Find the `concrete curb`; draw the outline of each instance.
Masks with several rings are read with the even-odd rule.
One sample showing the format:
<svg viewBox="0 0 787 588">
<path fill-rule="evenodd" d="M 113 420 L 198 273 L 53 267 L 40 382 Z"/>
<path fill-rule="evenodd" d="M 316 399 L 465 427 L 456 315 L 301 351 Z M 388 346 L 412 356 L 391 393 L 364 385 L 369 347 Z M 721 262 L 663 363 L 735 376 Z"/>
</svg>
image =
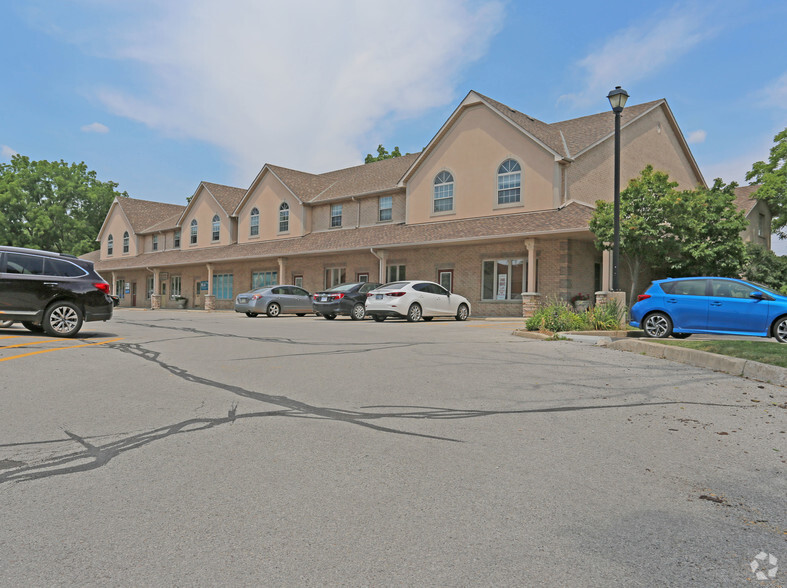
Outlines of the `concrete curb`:
<svg viewBox="0 0 787 588">
<path fill-rule="evenodd" d="M 754 361 L 711 353 L 697 350 L 632 339 L 612 341 L 605 346 L 613 349 L 632 352 L 722 372 L 782 386 L 787 386 L 787 368 L 762 363 Z"/>
</svg>

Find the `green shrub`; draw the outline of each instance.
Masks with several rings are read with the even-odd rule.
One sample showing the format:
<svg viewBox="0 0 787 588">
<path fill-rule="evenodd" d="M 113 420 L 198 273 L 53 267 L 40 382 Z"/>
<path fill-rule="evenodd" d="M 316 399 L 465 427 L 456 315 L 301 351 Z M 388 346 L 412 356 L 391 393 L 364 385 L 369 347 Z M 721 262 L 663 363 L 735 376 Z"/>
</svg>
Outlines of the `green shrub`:
<svg viewBox="0 0 787 588">
<path fill-rule="evenodd" d="M 526 320 L 526 330 L 533 331 L 551 332 L 595 330 L 617 330 L 626 311 L 625 307 L 612 300 L 602 305 L 598 305 L 578 314 L 567 302 L 554 298 L 547 300 L 545 304 L 538 307 L 532 316 Z"/>
</svg>

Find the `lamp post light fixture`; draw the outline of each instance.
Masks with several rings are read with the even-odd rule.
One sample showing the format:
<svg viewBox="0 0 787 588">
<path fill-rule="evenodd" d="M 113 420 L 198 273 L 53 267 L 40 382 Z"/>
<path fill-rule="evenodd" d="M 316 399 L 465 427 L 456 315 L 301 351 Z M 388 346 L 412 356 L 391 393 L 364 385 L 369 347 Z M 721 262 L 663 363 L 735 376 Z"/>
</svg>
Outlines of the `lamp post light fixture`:
<svg viewBox="0 0 787 588">
<path fill-rule="evenodd" d="M 613 248 L 612 271 L 612 291 L 620 291 L 618 274 L 620 241 L 620 126 L 621 114 L 629 95 L 621 86 L 617 86 L 607 96 L 615 116 L 614 170 L 614 233 Z"/>
</svg>

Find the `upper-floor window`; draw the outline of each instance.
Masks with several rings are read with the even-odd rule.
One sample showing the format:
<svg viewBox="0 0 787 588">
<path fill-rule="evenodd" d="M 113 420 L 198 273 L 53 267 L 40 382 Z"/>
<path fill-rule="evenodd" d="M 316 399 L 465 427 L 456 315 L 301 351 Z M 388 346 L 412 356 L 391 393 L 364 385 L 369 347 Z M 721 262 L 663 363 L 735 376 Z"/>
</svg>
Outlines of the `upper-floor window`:
<svg viewBox="0 0 787 588">
<path fill-rule="evenodd" d="M 434 178 L 434 205 L 433 212 L 451 211 L 454 207 L 453 194 L 454 196 L 454 180 L 452 174 L 447 171 L 442 171 Z"/>
<path fill-rule="evenodd" d="M 342 227 L 342 204 L 335 204 L 331 206 L 331 214 L 330 227 Z"/>
<path fill-rule="evenodd" d="M 218 215 L 214 215 L 212 222 L 212 240 L 217 242 L 220 238 L 220 219 Z"/>
<path fill-rule="evenodd" d="M 259 211 L 256 207 L 251 210 L 250 217 L 250 236 L 259 236 Z"/>
<path fill-rule="evenodd" d="M 512 159 L 508 159 L 501 164 L 498 169 L 498 191 L 497 204 L 504 204 L 517 203 L 521 201 L 521 167 L 519 163 Z"/>
<path fill-rule="evenodd" d="M 173 242 L 175 248 L 180 248 L 181 244 L 181 231 L 177 229 L 174 233 L 174 237 Z"/>
<path fill-rule="evenodd" d="M 129 233 L 126 231 L 123 236 L 123 253 L 128 253 L 129 251 Z"/>
<path fill-rule="evenodd" d="M 114 241 L 113 236 L 111 233 L 108 237 L 107 242 L 107 255 L 109 256 L 113 255 Z"/>
<path fill-rule="evenodd" d="M 198 227 L 198 223 L 196 219 L 193 219 L 190 224 L 190 244 L 197 244 Z"/>
<path fill-rule="evenodd" d="M 279 232 L 287 232 L 289 229 L 289 205 L 285 202 L 280 205 L 279 212 Z"/>
<path fill-rule="evenodd" d="M 378 201 L 379 211 L 379 221 L 383 222 L 392 220 L 392 196 L 380 196 Z"/>
<path fill-rule="evenodd" d="M 158 235 L 153 235 L 152 238 L 152 249 L 153 251 L 157 251 L 158 249 Z"/>
<path fill-rule="evenodd" d="M 762 238 L 765 234 L 765 215 L 761 214 L 759 214 L 758 225 L 758 236 Z"/>
</svg>

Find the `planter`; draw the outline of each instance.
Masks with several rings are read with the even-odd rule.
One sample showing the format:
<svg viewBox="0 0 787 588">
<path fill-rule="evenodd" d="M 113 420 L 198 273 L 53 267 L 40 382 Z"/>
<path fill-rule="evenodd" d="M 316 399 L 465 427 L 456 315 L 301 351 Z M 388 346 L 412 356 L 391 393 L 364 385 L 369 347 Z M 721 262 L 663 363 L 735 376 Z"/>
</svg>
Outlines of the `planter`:
<svg viewBox="0 0 787 588">
<path fill-rule="evenodd" d="M 584 312 L 588 310 L 590 306 L 590 301 L 588 300 L 578 300 L 574 302 L 574 309 L 578 312 Z"/>
<path fill-rule="evenodd" d="M 187 300 L 186 298 L 177 298 L 179 299 L 175 299 L 176 305 L 177 303 L 177 308 L 181 309 L 185 309 L 186 308 Z"/>
</svg>

